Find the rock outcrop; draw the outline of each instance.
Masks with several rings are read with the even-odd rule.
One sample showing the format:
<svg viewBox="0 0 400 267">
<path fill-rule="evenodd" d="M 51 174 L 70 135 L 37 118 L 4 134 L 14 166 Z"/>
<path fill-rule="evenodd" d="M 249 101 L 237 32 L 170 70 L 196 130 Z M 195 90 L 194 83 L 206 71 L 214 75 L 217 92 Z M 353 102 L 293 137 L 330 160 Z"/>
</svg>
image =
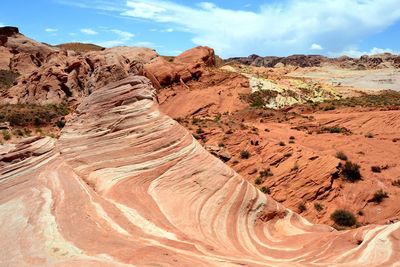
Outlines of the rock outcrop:
<svg viewBox="0 0 400 267">
<path fill-rule="evenodd" d="M 293 55 L 286 57 L 267 56 L 263 57 L 256 55 L 251 55 L 247 57 L 240 57 L 230 58 L 224 61 L 227 62 L 237 62 L 241 64 L 259 67 L 267 67 L 271 68 L 279 66 L 292 66 L 305 68 L 308 67 L 321 67 L 325 65 L 334 65 L 341 68 L 356 69 L 376 69 L 393 67 L 396 68 L 400 68 L 399 61 L 400 63 L 400 56 L 387 53 L 374 55 L 371 56 L 365 55 L 358 58 L 353 58 L 345 56 L 337 58 L 330 58 L 319 55 Z"/>
<path fill-rule="evenodd" d="M 163 87 L 180 82 L 185 83 L 191 80 L 198 80 L 203 75 L 206 70 L 206 67 L 215 66 L 215 57 L 214 50 L 208 47 L 203 47 L 199 46 L 184 52 L 176 57 L 170 62 L 164 58 L 160 57 L 145 65 L 145 74 L 157 88 Z"/>
<path fill-rule="evenodd" d="M 143 74 L 143 65 L 159 55 L 153 50 L 148 48 L 132 47 L 115 47 L 101 51 L 82 53 L 60 49 L 36 42 L 15 31 L 8 38 L 7 42 L 0 47 L 0 69 L 11 70 L 22 74 L 17 80 L 15 85 L 6 92 L 1 98 L 1 103 L 58 104 L 62 102 L 67 102 L 74 106 L 78 105 L 82 99 L 96 89 L 111 82 L 125 78 L 131 74 Z"/>
<path fill-rule="evenodd" d="M 339 232 L 327 226 L 311 224 L 295 213 L 285 208 L 241 178 L 238 174 L 203 149 L 187 131 L 176 122 L 159 112 L 154 89 L 146 78 L 139 76 L 131 76 L 93 91 L 79 106 L 76 113 L 63 130 L 59 141 L 50 138 L 30 139 L 19 145 L 0 150 L 0 230 L 3 247 L 0 260 L 5 266 L 51 265 L 64 266 L 124 266 L 128 265 L 199 266 L 267 266 L 308 266 L 312 265 L 331 266 L 389 266 L 398 263 L 400 223 L 383 226 L 369 226 L 350 231 Z"/>
</svg>

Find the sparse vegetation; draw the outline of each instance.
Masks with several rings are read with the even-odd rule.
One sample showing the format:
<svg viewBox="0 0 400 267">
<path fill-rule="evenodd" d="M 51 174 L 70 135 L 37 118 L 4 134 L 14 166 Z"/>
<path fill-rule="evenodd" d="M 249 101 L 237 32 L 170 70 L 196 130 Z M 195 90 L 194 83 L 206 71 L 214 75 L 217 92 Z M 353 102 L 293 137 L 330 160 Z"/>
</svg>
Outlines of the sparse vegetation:
<svg viewBox="0 0 400 267">
<path fill-rule="evenodd" d="M 62 127 L 63 129 L 66 123 L 66 121 L 62 119 L 63 120 L 58 120 L 56 124 L 58 128 L 62 129 Z"/>
<path fill-rule="evenodd" d="M 392 185 L 395 186 L 400 187 L 400 179 L 398 179 L 394 181 L 393 180 Z"/>
<path fill-rule="evenodd" d="M 365 134 L 365 137 L 368 138 L 374 138 L 374 134 L 370 132 L 369 132 Z"/>
<path fill-rule="evenodd" d="M 273 174 L 270 168 L 268 168 L 266 169 L 259 172 L 259 173 L 261 177 L 268 177 L 273 176 Z"/>
<path fill-rule="evenodd" d="M 198 128 L 196 131 L 197 134 L 203 134 L 204 132 L 205 131 L 201 128 Z"/>
<path fill-rule="evenodd" d="M 385 198 L 388 198 L 388 196 L 387 192 L 386 192 L 381 189 L 375 192 L 373 197 L 372 197 L 371 201 L 376 203 L 378 204 L 382 202 Z"/>
<path fill-rule="evenodd" d="M 0 92 L 7 89 L 12 86 L 15 81 L 20 74 L 16 72 L 9 70 L 0 70 Z"/>
<path fill-rule="evenodd" d="M 344 160 L 344 161 L 348 160 L 348 158 L 346 154 L 344 152 L 338 151 L 336 154 L 336 158 L 341 159 L 339 160 Z"/>
<path fill-rule="evenodd" d="M 324 207 L 323 206 L 321 203 L 315 202 L 314 205 L 315 210 L 319 212 L 323 210 Z"/>
<path fill-rule="evenodd" d="M 292 156 L 292 153 L 290 152 L 286 153 L 284 155 L 285 158 L 288 158 Z"/>
<path fill-rule="evenodd" d="M 307 208 L 305 204 L 304 203 L 300 203 L 298 206 L 298 210 L 300 214 L 301 213 L 307 210 Z"/>
<path fill-rule="evenodd" d="M 372 166 L 371 169 L 372 172 L 376 173 L 380 173 L 381 171 L 381 167 L 379 166 Z"/>
<path fill-rule="evenodd" d="M 396 106 L 400 106 L 400 93 L 392 90 L 387 90 L 378 95 L 373 95 L 367 94 L 363 96 L 346 98 L 338 99 L 340 100 L 324 101 L 328 104 L 339 106 L 356 107 L 354 106 L 373 107 L 379 107 Z"/>
<path fill-rule="evenodd" d="M 0 122 L 9 122 L 11 126 L 33 126 L 31 125 L 39 126 L 49 124 L 57 118 L 68 114 L 69 110 L 66 104 L 54 105 L 43 105 L 21 104 L 7 104 L 0 106 Z"/>
<path fill-rule="evenodd" d="M 11 139 L 11 135 L 9 131 L 7 130 L 2 130 L 2 133 L 3 139 L 7 141 Z"/>
<path fill-rule="evenodd" d="M 295 137 L 294 136 L 290 136 L 289 139 L 290 140 L 295 140 Z"/>
<path fill-rule="evenodd" d="M 262 192 L 265 194 L 270 194 L 270 188 L 265 186 L 264 186 L 260 189 L 261 191 Z"/>
<path fill-rule="evenodd" d="M 357 164 L 350 161 L 346 161 L 346 162 L 342 168 L 342 174 L 347 180 L 351 182 L 355 182 L 361 179 L 362 178 L 359 168 L 360 170 L 360 166 Z"/>
<path fill-rule="evenodd" d="M 250 158 L 251 155 L 249 151 L 245 150 L 243 150 L 240 152 L 240 156 L 242 159 L 246 159 Z"/>
<path fill-rule="evenodd" d="M 264 181 L 265 180 L 261 177 L 257 177 L 255 180 L 255 184 L 258 185 L 262 184 Z"/>
<path fill-rule="evenodd" d="M 293 171 L 297 171 L 299 168 L 299 166 L 297 162 L 296 162 L 291 169 L 292 173 Z"/>
<path fill-rule="evenodd" d="M 345 210 L 339 209 L 340 210 L 335 210 L 331 215 L 330 217 L 337 225 L 342 226 L 350 227 L 356 224 L 356 219 L 354 215 L 350 212 Z"/>
<path fill-rule="evenodd" d="M 282 141 L 281 141 L 277 144 L 280 146 L 286 146 L 286 144 Z"/>
</svg>

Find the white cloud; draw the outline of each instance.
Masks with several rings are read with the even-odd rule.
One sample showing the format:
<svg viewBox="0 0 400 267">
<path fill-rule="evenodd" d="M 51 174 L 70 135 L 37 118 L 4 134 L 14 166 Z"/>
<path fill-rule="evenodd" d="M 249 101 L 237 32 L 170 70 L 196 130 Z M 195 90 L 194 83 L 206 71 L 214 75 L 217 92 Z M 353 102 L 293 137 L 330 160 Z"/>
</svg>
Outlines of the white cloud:
<svg viewBox="0 0 400 267">
<path fill-rule="evenodd" d="M 119 36 L 121 40 L 126 40 L 124 41 L 132 39 L 135 35 L 129 32 L 123 31 L 116 29 L 111 29 L 113 30 L 109 30 L 113 33 Z"/>
<path fill-rule="evenodd" d="M 83 28 L 79 30 L 81 31 L 80 32 L 84 34 L 91 35 L 95 35 L 99 33 L 93 30 L 94 29 L 87 28 Z"/>
<path fill-rule="evenodd" d="M 355 58 L 361 57 L 363 55 L 373 55 L 387 53 L 396 54 L 400 54 L 400 52 L 398 52 L 388 48 L 385 49 L 373 47 L 370 51 L 361 51 L 357 49 L 354 48 L 352 49 L 345 50 L 333 56 L 335 56 L 344 55 Z"/>
<path fill-rule="evenodd" d="M 59 29 L 51 28 L 46 28 L 45 31 L 48 32 L 57 32 L 58 30 Z"/>
<path fill-rule="evenodd" d="M 0 27 L 4 27 L 6 25 L 4 23 L 0 22 Z"/>
<path fill-rule="evenodd" d="M 176 30 L 187 29 L 194 35 L 192 42 L 198 45 L 207 45 L 215 48 L 217 52 L 223 56 L 244 55 L 251 53 L 282 55 L 288 53 L 305 53 L 310 50 L 310 45 L 317 40 L 319 45 L 327 52 L 339 52 L 367 37 L 382 31 L 400 19 L 400 6 L 398 0 L 292 0 L 282 1 L 261 5 L 258 11 L 242 10 L 236 10 L 221 8 L 210 2 L 203 2 L 194 7 L 169 1 L 159 0 L 130 0 L 125 4 L 129 10 L 122 12 L 121 15 L 143 19 L 161 23 L 164 26 L 173 25 Z"/>
<path fill-rule="evenodd" d="M 310 48 L 312 50 L 323 50 L 323 47 L 321 45 L 314 43 L 313 43 Z"/>
<path fill-rule="evenodd" d="M 105 41 L 97 42 L 98 45 L 105 47 L 112 47 L 116 46 L 127 45 L 131 39 L 135 37 L 136 36 L 132 33 L 124 31 L 117 29 L 112 29 L 108 31 L 112 33 L 113 33 L 118 36 L 117 37 L 116 39 L 110 40 Z"/>
</svg>

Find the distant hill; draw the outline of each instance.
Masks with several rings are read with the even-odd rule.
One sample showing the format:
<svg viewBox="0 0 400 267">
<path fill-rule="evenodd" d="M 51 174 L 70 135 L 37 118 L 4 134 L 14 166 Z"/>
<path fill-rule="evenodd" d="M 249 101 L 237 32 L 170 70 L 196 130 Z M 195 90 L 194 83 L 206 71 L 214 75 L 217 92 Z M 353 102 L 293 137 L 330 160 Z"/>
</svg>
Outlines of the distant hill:
<svg viewBox="0 0 400 267">
<path fill-rule="evenodd" d="M 62 49 L 71 50 L 78 52 L 82 52 L 99 51 L 106 49 L 105 48 L 94 44 L 86 43 L 72 42 L 74 43 L 65 43 L 54 46 Z"/>
</svg>

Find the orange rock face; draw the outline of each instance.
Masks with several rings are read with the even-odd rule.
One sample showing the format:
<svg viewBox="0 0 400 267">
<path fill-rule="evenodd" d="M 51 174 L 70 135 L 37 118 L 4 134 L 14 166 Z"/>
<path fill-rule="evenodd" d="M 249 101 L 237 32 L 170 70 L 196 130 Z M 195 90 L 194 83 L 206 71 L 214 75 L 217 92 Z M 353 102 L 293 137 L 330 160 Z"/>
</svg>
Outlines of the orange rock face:
<svg viewBox="0 0 400 267">
<path fill-rule="evenodd" d="M 20 34 L 13 34 L 7 38 L 7 42 L 0 46 L 0 69 L 9 69 L 23 74 L 17 80 L 15 85 L 2 95 L 0 102 L 4 103 L 57 104 L 65 101 L 75 106 L 79 104 L 83 97 L 100 87 L 112 82 L 125 78 L 131 74 L 141 74 L 143 70 L 143 64 L 158 56 L 155 51 L 147 48 L 131 47 L 116 47 L 95 52 L 79 53 L 58 49 L 33 41 Z"/>
<path fill-rule="evenodd" d="M 180 82 L 184 83 L 193 79 L 198 80 L 206 71 L 206 66 L 215 66 L 215 57 L 213 49 L 206 47 L 196 47 L 186 51 L 179 55 L 170 62 L 163 58 L 157 58 L 153 61 L 145 65 L 145 74 L 157 88 L 165 87 L 174 83 Z"/>
<path fill-rule="evenodd" d="M 19 145 L 12 145 L 0 151 L 0 231 L 3 245 L 0 260 L 5 266 L 51 265 L 56 266 L 118 266 L 122 265 L 203 266 L 308 266 L 312 265 L 333 266 L 395 266 L 400 256 L 400 223 L 382 226 L 369 226 L 350 231 L 336 231 L 328 226 L 313 225 L 295 213 L 285 208 L 257 189 L 222 162 L 207 152 L 186 129 L 159 111 L 154 89 L 146 78 L 139 76 L 131 76 L 97 89 L 80 104 L 76 113 L 63 130 L 59 140 L 48 138 L 27 140 Z"/>
</svg>

